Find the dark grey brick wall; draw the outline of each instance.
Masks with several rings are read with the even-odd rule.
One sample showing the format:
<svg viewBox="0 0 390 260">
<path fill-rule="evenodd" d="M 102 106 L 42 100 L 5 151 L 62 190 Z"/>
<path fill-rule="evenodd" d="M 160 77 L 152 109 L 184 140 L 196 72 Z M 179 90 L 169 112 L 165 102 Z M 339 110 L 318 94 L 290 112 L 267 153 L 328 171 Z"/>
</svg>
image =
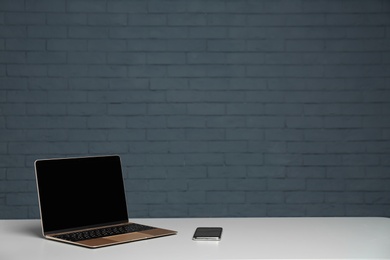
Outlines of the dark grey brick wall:
<svg viewBox="0 0 390 260">
<path fill-rule="evenodd" d="M 33 163 L 37 158 L 110 154 L 118 154 L 122 157 L 131 217 L 265 216 L 390 216 L 390 0 L 335 0 L 190 0 L 0 0 L 0 218 L 39 218 Z"/>
</svg>

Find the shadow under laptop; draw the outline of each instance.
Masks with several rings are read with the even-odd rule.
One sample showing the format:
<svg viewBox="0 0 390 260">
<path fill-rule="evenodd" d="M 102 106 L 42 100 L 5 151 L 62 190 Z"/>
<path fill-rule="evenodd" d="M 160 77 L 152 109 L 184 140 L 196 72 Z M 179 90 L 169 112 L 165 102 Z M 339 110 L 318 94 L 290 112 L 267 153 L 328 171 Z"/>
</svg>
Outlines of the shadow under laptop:
<svg viewBox="0 0 390 260">
<path fill-rule="evenodd" d="M 38 224 L 27 228 L 27 233 L 31 235 L 32 236 L 36 236 L 40 237 L 44 236 L 42 234 L 42 229 L 40 225 L 40 223 L 36 223 Z"/>
<path fill-rule="evenodd" d="M 17 231 L 28 235 L 34 237 L 43 237 L 42 232 L 41 224 L 40 220 L 34 220 L 33 222 L 29 222 L 29 224 L 27 225 L 20 225 Z"/>
</svg>

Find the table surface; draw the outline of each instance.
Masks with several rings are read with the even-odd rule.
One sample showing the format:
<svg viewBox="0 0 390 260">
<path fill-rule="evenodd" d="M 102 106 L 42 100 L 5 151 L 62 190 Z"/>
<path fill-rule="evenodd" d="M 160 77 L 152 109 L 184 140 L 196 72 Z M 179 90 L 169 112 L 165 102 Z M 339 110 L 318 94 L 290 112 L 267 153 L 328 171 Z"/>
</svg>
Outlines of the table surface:
<svg viewBox="0 0 390 260">
<path fill-rule="evenodd" d="M 170 260 L 244 259 L 390 259 L 390 218 L 368 217 L 366 218 L 178 218 L 156 219 L 130 219 L 133 222 L 161 227 L 178 231 L 177 235 L 117 245 L 96 249 L 89 249 L 42 238 L 40 220 L 0 220 L 0 259 L 4 260 L 23 259 L 35 260 L 84 259 L 105 260 L 109 259 L 128 260 L 135 259 L 140 260 L 149 259 Z M 223 232 L 221 241 L 192 241 L 192 235 L 198 226 L 223 226 Z"/>
</svg>

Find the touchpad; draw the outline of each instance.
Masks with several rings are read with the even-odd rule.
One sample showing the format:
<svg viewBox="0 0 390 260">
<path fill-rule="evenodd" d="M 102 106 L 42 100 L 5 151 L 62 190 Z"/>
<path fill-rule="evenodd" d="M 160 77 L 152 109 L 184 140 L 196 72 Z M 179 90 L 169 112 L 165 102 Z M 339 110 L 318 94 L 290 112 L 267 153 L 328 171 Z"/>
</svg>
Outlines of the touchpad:
<svg viewBox="0 0 390 260">
<path fill-rule="evenodd" d="M 105 238 L 95 238 L 97 239 L 92 239 L 81 241 L 80 241 L 77 243 L 83 244 L 89 246 L 95 247 L 96 246 L 106 245 L 115 243 L 116 241 L 111 239 Z"/>
<path fill-rule="evenodd" d="M 149 238 L 152 236 L 148 234 L 144 234 L 140 232 L 135 232 L 131 233 L 124 234 L 112 236 L 108 239 L 119 242 L 128 241 L 133 241 L 142 239 Z"/>
</svg>

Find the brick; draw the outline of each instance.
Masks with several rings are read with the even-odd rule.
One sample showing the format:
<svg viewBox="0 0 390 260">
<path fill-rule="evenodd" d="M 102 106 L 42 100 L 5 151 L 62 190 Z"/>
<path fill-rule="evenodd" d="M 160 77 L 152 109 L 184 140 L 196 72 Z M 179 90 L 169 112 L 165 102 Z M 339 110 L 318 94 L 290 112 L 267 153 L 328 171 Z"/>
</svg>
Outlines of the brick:
<svg viewBox="0 0 390 260">
<path fill-rule="evenodd" d="M 114 0 L 112 1 L 108 1 L 107 4 L 107 10 L 110 12 L 131 13 L 132 15 L 135 13 L 147 13 L 148 9 L 148 2 L 147 2 L 140 0 L 133 1 L 121 0 Z"/>
<path fill-rule="evenodd" d="M 303 3 L 303 11 L 308 12 L 315 12 L 338 13 L 348 13 L 371 12 L 380 12 L 382 6 L 382 2 L 377 0 L 373 1 L 369 3 L 365 1 L 358 1 L 358 4 L 351 6 L 348 1 L 340 3 L 334 2 L 328 3 L 330 2 L 322 0 L 320 1 L 314 1 L 316 2 L 305 0 Z"/>
<path fill-rule="evenodd" d="M 149 190 L 158 191 L 165 191 L 174 190 L 180 192 L 186 191 L 187 189 L 187 181 L 184 179 L 157 179 L 155 180 L 149 180 L 148 183 L 148 188 Z"/>
<path fill-rule="evenodd" d="M 185 139 L 185 131 L 181 129 L 153 129 L 147 131 L 147 139 L 156 141 L 157 140 L 181 140 Z"/>
<path fill-rule="evenodd" d="M 5 11 L 23 11 L 24 9 L 24 1 L 22 0 L 5 0 L 0 3 L 0 10 Z"/>
<path fill-rule="evenodd" d="M 24 51 L 41 51 L 45 50 L 45 40 L 41 39 L 7 39 L 6 42 L 6 50 L 15 51 L 19 51 L 17 50 Z"/>
<path fill-rule="evenodd" d="M 215 153 L 209 152 L 211 153 L 192 154 L 190 153 L 184 157 L 186 158 L 181 163 L 181 165 L 207 165 L 205 166 L 214 165 L 224 165 L 224 156 L 221 154 Z"/>
<path fill-rule="evenodd" d="M 389 196 L 389 192 L 371 192 L 366 194 L 365 195 L 364 202 L 371 204 L 390 204 Z"/>
<path fill-rule="evenodd" d="M 247 45 L 246 50 L 246 51 L 257 52 L 280 52 L 285 51 L 285 42 L 281 40 L 276 40 L 272 38 L 271 39 L 257 40 L 248 40 L 246 44 Z"/>
<path fill-rule="evenodd" d="M 3 113 L 9 115 L 26 115 L 26 105 L 24 104 L 13 104 L 11 105 L 6 105 L 8 106 L 2 105 L 0 105 L 0 108 Z M 3 119 L 3 122 L 5 122 L 5 119 Z"/>
<path fill-rule="evenodd" d="M 353 216 L 362 216 L 385 215 L 386 213 L 386 208 L 382 206 L 376 205 L 363 205 L 357 204 L 359 205 L 353 204 L 351 205 L 346 205 L 345 208 L 346 215 Z"/>
<path fill-rule="evenodd" d="M 120 90 L 121 89 L 128 89 L 130 88 L 134 90 L 150 90 L 149 85 L 149 80 L 144 78 L 115 78 L 109 80 L 109 88 L 114 90 L 116 89 Z M 101 79 L 98 79 L 99 82 L 105 82 Z"/>
<path fill-rule="evenodd" d="M 108 37 L 109 33 L 109 29 L 105 27 L 95 26 L 73 26 L 69 28 L 68 29 L 68 34 L 69 38 L 80 39 L 105 39 Z"/>
<path fill-rule="evenodd" d="M 148 109 L 147 107 L 148 114 L 153 115 L 176 115 L 174 114 L 181 115 L 186 114 L 186 105 L 184 104 L 148 104 Z"/>
<path fill-rule="evenodd" d="M 244 203 L 245 201 L 245 194 L 244 192 L 236 191 L 208 191 L 210 192 L 206 192 L 206 202 L 209 203 L 213 204 L 228 203 Z"/>
<path fill-rule="evenodd" d="M 230 115 L 261 115 L 265 113 L 265 106 L 262 104 L 252 103 L 250 104 L 230 104 L 226 105 L 226 113 Z"/>
<path fill-rule="evenodd" d="M 84 65 L 67 65 L 69 64 L 60 65 L 52 64 L 54 65 L 49 65 L 47 68 L 48 72 L 48 76 L 53 77 L 84 77 L 88 76 L 88 67 Z"/>
<path fill-rule="evenodd" d="M 141 29 L 142 35 L 141 35 L 137 36 L 141 39 L 131 39 L 127 40 L 127 47 L 129 51 L 169 51 L 180 52 L 187 51 L 185 52 L 206 51 L 206 42 L 202 39 L 190 39 L 192 40 L 179 39 L 173 40 L 169 39 L 165 39 L 146 40 L 142 39 L 149 35 L 145 35 L 145 31 Z M 125 38 L 129 37 L 125 35 L 121 32 L 116 34 L 117 36 L 110 34 L 111 37 L 116 38 Z M 132 37 L 136 37 L 137 35 L 134 34 L 134 32 L 130 32 Z M 182 35 L 183 32 L 178 31 L 178 35 Z M 125 32 L 129 33 L 127 28 Z"/>
<path fill-rule="evenodd" d="M 311 179 L 307 180 L 307 190 L 312 191 L 341 191 L 345 190 L 345 184 L 343 180 L 339 179 L 333 179 L 335 180 L 329 179 Z"/>
<path fill-rule="evenodd" d="M 228 29 L 224 27 L 213 27 L 210 26 L 206 27 L 191 27 L 188 31 L 188 37 L 190 38 L 199 39 L 203 39 L 203 38 L 219 40 L 226 39 L 228 35 Z M 221 43 L 221 50 L 226 51 L 228 51 L 230 48 L 228 43 Z M 211 42 L 208 46 L 209 51 L 215 51 L 215 42 Z M 240 48 L 237 43 L 231 43 L 237 46 L 233 48 Z"/>
<path fill-rule="evenodd" d="M 187 114 L 192 115 L 221 115 L 225 114 L 225 106 L 222 104 L 207 104 L 209 103 L 204 104 L 198 103 L 200 104 L 188 104 L 187 107 Z"/>
<path fill-rule="evenodd" d="M 149 64 L 185 64 L 185 55 L 180 53 L 151 53 L 146 55 L 146 63 Z"/>
<path fill-rule="evenodd" d="M 226 130 L 226 139 L 231 140 L 249 140 L 254 141 L 254 144 L 258 144 L 260 143 L 256 143 L 256 140 L 263 140 L 264 138 L 264 131 L 259 129 L 228 129 L 230 130 Z M 251 146 L 252 142 L 249 144 L 249 148 Z M 261 142 L 260 145 L 265 145 Z M 220 136 L 224 136 L 221 133 Z"/>
<path fill-rule="evenodd" d="M 246 175 L 246 170 L 244 166 L 209 166 L 207 170 L 207 174 L 212 178 L 244 178 Z"/>
<path fill-rule="evenodd" d="M 59 116 L 63 116 L 67 115 L 67 109 L 66 105 L 62 104 L 28 104 L 26 107 L 25 111 L 27 112 L 27 115 L 42 115 Z"/>
<path fill-rule="evenodd" d="M 259 178 L 252 178 L 238 179 L 233 177 L 228 180 L 228 187 L 229 191 L 244 191 L 247 193 L 251 191 L 255 191 L 264 190 L 266 189 L 266 181 L 263 179 Z"/>
<path fill-rule="evenodd" d="M 128 17 L 128 24 L 132 26 L 157 26 L 166 25 L 167 23 L 167 15 L 163 14 L 149 14 L 151 13 L 146 14 L 146 12 L 142 12 L 140 13 L 133 13 L 129 16 Z M 134 9 L 130 10 L 129 11 L 129 12 L 133 12 L 136 10 Z M 139 8 L 142 5 L 138 5 Z"/>
<path fill-rule="evenodd" d="M 166 175 L 168 178 L 181 179 L 203 179 L 207 177 L 207 168 L 204 166 L 192 166 L 185 165 L 181 166 L 177 166 L 167 167 L 167 170 Z"/>
<path fill-rule="evenodd" d="M 42 89 L 49 89 L 53 90 L 54 89 L 61 90 L 66 89 L 68 85 L 68 81 L 66 79 L 62 78 L 48 78 L 39 77 L 35 78 L 30 78 L 28 82 L 28 88 L 35 90 Z"/>
<path fill-rule="evenodd" d="M 247 22 L 247 16 L 242 14 L 230 14 L 220 13 L 216 13 L 211 16 L 207 16 L 207 24 L 214 26 L 243 26 L 248 23 Z"/>
<path fill-rule="evenodd" d="M 66 53 L 62 52 L 30 52 L 28 53 L 27 54 L 27 61 L 32 64 L 63 64 L 67 62 L 67 60 Z"/>
<path fill-rule="evenodd" d="M 89 14 L 88 17 L 88 24 L 94 26 L 98 25 L 109 26 L 120 26 L 127 25 L 127 15 L 123 14 Z"/>
<path fill-rule="evenodd" d="M 226 55 L 225 53 L 206 53 L 196 52 L 194 53 L 190 53 L 186 55 L 186 57 L 187 63 L 192 64 L 224 64 L 227 62 Z"/>
<path fill-rule="evenodd" d="M 220 129 L 187 129 L 186 132 L 186 139 L 189 140 L 205 140 L 216 141 L 216 145 L 220 141 L 225 139 L 225 131 Z"/>
<path fill-rule="evenodd" d="M 126 51 L 126 43 L 124 40 L 120 40 L 114 39 L 116 40 L 111 39 L 107 39 L 95 40 L 92 39 L 88 41 L 88 50 L 91 51 Z"/>
<path fill-rule="evenodd" d="M 351 204 L 363 204 L 365 199 L 363 194 L 359 192 L 349 192 L 341 191 L 339 192 L 335 192 L 329 193 L 325 195 L 325 201 L 329 203 L 340 204 L 346 204 L 344 203 Z"/>
<path fill-rule="evenodd" d="M 107 62 L 110 64 L 121 64 L 126 65 L 133 64 L 131 65 L 140 64 L 147 64 L 146 59 L 147 61 L 146 55 L 143 53 L 124 53 L 116 52 L 112 52 L 107 54 Z"/>
<path fill-rule="evenodd" d="M 85 13 L 94 12 L 105 12 L 106 10 L 106 1 L 104 0 L 90 1 L 92 0 L 81 0 L 83 1 L 75 0 L 68 0 L 66 4 L 66 9 L 70 12 L 87 12 Z"/>
<path fill-rule="evenodd" d="M 284 217 L 288 216 L 292 217 L 297 216 L 301 216 L 306 214 L 306 205 L 302 204 L 284 205 L 275 204 L 277 205 L 267 205 L 267 217 Z"/>
<path fill-rule="evenodd" d="M 21 12 L 19 13 L 6 13 L 5 16 L 5 24 L 14 25 L 27 25 L 25 24 L 34 25 L 40 25 L 45 24 L 45 15 L 42 13 L 31 13 Z"/>
<path fill-rule="evenodd" d="M 211 179 L 207 180 L 208 179 L 203 179 L 201 180 L 189 180 L 188 183 L 188 190 L 193 191 L 191 190 L 197 191 L 195 190 L 210 191 L 220 191 L 227 190 L 227 184 L 226 180 L 215 179 Z"/>
<path fill-rule="evenodd" d="M 316 217 L 333 217 L 349 215 L 346 212 L 344 205 L 334 204 L 314 204 L 312 205 L 308 205 L 306 210 L 306 214 L 309 216 Z"/>
<path fill-rule="evenodd" d="M 110 115 L 138 115 L 145 114 L 146 110 L 146 106 L 142 104 L 113 104 L 108 107 L 108 112 L 106 112 Z"/>
<path fill-rule="evenodd" d="M 178 140 L 180 141 L 173 141 L 169 142 L 169 152 L 176 153 L 200 153 L 208 150 L 208 143 L 205 141 L 195 141 L 197 142 L 191 141 L 182 141 Z"/>
<path fill-rule="evenodd" d="M 48 142 L 51 140 L 57 140 L 63 142 L 64 142 L 70 139 L 68 139 L 68 134 L 67 130 L 61 129 L 63 130 L 57 129 L 41 129 L 37 128 L 39 129 L 32 129 L 28 130 L 25 134 L 25 138 L 28 140 L 34 140 L 38 142 Z M 71 133 L 72 131 L 73 130 L 68 131 Z"/>
<path fill-rule="evenodd" d="M 306 192 L 295 191 L 291 191 L 293 192 L 286 192 L 285 195 L 285 199 L 287 204 L 303 204 L 301 203 L 308 204 L 320 204 L 324 202 L 324 193 L 322 192 L 310 192 L 304 191 Z"/>
<path fill-rule="evenodd" d="M 242 203 L 238 204 L 232 204 L 228 205 L 228 213 L 226 213 L 230 216 L 239 217 L 244 217 L 244 216 L 248 217 L 253 216 L 253 217 L 266 216 L 266 207 L 262 204 L 245 204 Z"/>
<path fill-rule="evenodd" d="M 230 52 L 236 52 L 245 51 L 245 43 L 241 40 L 211 40 L 207 42 L 207 50 L 210 51 L 216 51 L 221 52 L 219 51 Z"/>
<path fill-rule="evenodd" d="M 220 217 L 228 215 L 228 210 L 225 204 L 195 204 L 190 206 L 188 210 L 188 215 L 194 217 L 201 217 L 220 216 Z"/>
<path fill-rule="evenodd" d="M 226 165 L 230 165 L 234 166 L 241 165 L 251 166 L 256 165 L 262 165 L 264 161 L 262 154 L 241 152 L 239 153 L 230 153 L 225 156 L 226 157 L 225 161 Z"/>
<path fill-rule="evenodd" d="M 364 178 L 365 174 L 365 170 L 360 167 L 356 166 L 333 166 L 331 167 L 327 167 L 327 171 L 326 176 L 330 178 L 341 178 L 356 179 L 360 179 Z"/>
<path fill-rule="evenodd" d="M 150 128 L 154 129 L 156 128 L 167 127 L 167 123 L 165 117 L 166 116 L 150 116 L 146 117 L 143 115 L 139 116 L 134 116 L 126 117 L 126 119 L 125 123 L 126 127 L 131 129 L 136 128 Z"/>
<path fill-rule="evenodd" d="M 40 12 L 64 12 L 66 9 L 66 1 L 64 0 L 42 0 L 38 1 L 30 1 L 26 2 L 26 9 L 27 11 Z"/>
<path fill-rule="evenodd" d="M 389 49 L 388 43 L 388 39 L 362 39 L 358 40 L 354 39 L 345 39 L 341 40 L 327 40 L 325 44 L 325 48 L 329 51 L 333 52 L 338 51 L 342 51 L 340 52 L 347 50 L 350 52 L 366 52 L 381 51 L 385 51 Z"/>
<path fill-rule="evenodd" d="M 309 155 L 304 155 L 303 158 L 303 164 L 309 166 L 330 166 L 341 165 L 341 163 L 343 160 L 342 156 L 340 155 L 331 154 L 327 155 L 328 154 L 318 155 L 311 154 Z"/>
<path fill-rule="evenodd" d="M 247 127 L 252 128 L 258 128 L 262 129 L 271 128 L 281 128 L 285 125 L 284 120 L 284 118 L 279 116 L 247 116 L 246 119 L 246 123 Z"/>
<path fill-rule="evenodd" d="M 291 129 L 274 129 L 272 130 L 266 130 L 265 133 L 265 138 L 266 140 L 279 141 L 298 141 L 303 140 L 304 134 L 301 130 Z"/>
<path fill-rule="evenodd" d="M 167 75 L 167 67 L 164 65 L 153 65 L 137 66 L 129 65 L 127 66 L 128 72 L 128 77 L 133 78 L 139 77 L 143 78 L 150 77 L 150 75 L 154 75 L 152 76 L 156 78 L 166 77 Z"/>
<path fill-rule="evenodd" d="M 0 65 L 0 76 L 5 76 L 7 74 L 7 70 L 6 66 L 2 65 Z M 18 73 L 16 72 L 14 71 L 14 73 Z M 12 71 L 11 69 L 10 71 Z"/>
<path fill-rule="evenodd" d="M 52 51 L 86 51 L 87 49 L 87 40 L 81 39 L 48 39 L 47 42 L 47 50 Z"/>
<path fill-rule="evenodd" d="M 264 77 L 268 78 L 279 77 L 284 77 L 285 75 L 285 71 L 283 66 L 269 65 L 255 65 L 251 66 L 247 66 L 246 76 L 251 77 Z"/>
<path fill-rule="evenodd" d="M 110 129 L 125 128 L 126 126 L 126 118 L 121 116 L 92 116 L 87 119 L 87 124 L 88 128 L 99 129 Z"/>
<path fill-rule="evenodd" d="M 167 199 L 168 203 L 183 204 L 206 203 L 206 196 L 205 192 L 201 191 L 176 191 L 174 192 L 169 192 L 167 195 Z"/>
<path fill-rule="evenodd" d="M 32 76 L 47 76 L 47 70 L 46 66 L 40 65 L 11 65 L 7 66 L 7 74 L 11 76 L 17 77 Z"/>
<path fill-rule="evenodd" d="M 207 16 L 204 14 L 196 14 L 190 13 L 188 14 L 173 14 L 168 16 L 167 19 L 167 23 L 168 25 L 177 26 L 202 26 L 206 25 L 207 20 Z"/>
<path fill-rule="evenodd" d="M 126 77 L 127 73 L 127 69 L 125 66 L 115 65 L 89 65 L 88 68 L 88 76 L 93 77 L 107 77 L 111 78 L 120 77 Z"/>
<path fill-rule="evenodd" d="M 245 93 L 237 93 L 233 91 L 232 92 L 214 91 L 169 91 L 167 94 L 167 100 L 171 102 L 223 102 L 236 101 L 234 102 L 244 101 Z"/>
<path fill-rule="evenodd" d="M 107 62 L 106 54 L 102 53 L 90 52 L 68 52 L 67 57 L 68 63 L 73 64 L 106 64 Z"/>
<path fill-rule="evenodd" d="M 7 195 L 6 200 L 7 205 L 23 206 L 26 205 L 38 205 L 38 202 L 36 196 L 33 196 L 34 193 L 18 193 L 12 194 L 12 193 Z"/>
<path fill-rule="evenodd" d="M 88 152 L 92 153 L 93 154 L 118 154 L 125 153 L 128 151 L 126 143 L 120 142 L 116 142 L 110 141 L 112 142 L 91 142 L 88 146 Z"/>
<path fill-rule="evenodd" d="M 168 166 L 176 166 L 183 165 L 184 160 L 185 162 L 184 155 L 172 154 L 148 154 L 146 157 L 146 163 L 149 165 L 155 166 L 159 165 Z"/>
<path fill-rule="evenodd" d="M 217 13 L 224 12 L 226 3 L 222 1 L 208 2 L 210 1 L 197 1 L 195 2 L 188 2 L 186 7 L 189 13 L 207 13 L 209 12 L 213 13 Z"/>
<path fill-rule="evenodd" d="M 164 205 L 158 204 L 154 204 L 150 206 L 148 210 L 150 218 L 151 217 L 157 217 L 163 215 L 169 216 L 172 217 L 183 216 L 187 216 L 188 214 L 188 205 L 186 204 L 173 204 L 175 205 L 167 204 L 169 205 L 162 204 Z"/>
<path fill-rule="evenodd" d="M 51 13 L 47 13 L 46 16 L 48 26 L 49 25 L 79 25 L 83 25 L 87 24 L 87 15 L 82 13 L 78 14 L 72 13 L 54 13 L 56 14 Z M 74 28 L 70 27 L 69 30 L 70 31 Z"/>
<path fill-rule="evenodd" d="M 133 134 L 127 130 L 128 131 L 120 130 L 117 131 L 126 132 L 126 134 L 118 135 L 117 133 L 114 137 L 114 133 L 109 139 L 110 140 L 124 140 L 122 141 L 131 140 L 136 140 L 140 142 L 134 142 L 130 145 L 129 146 L 128 150 L 132 153 L 140 153 L 144 154 L 153 153 L 167 153 L 171 150 L 170 149 L 167 142 L 161 141 L 145 142 L 145 135 L 144 131 L 140 132 L 133 133 Z"/>
<path fill-rule="evenodd" d="M 161 192 L 145 191 L 131 191 L 126 193 L 127 201 L 130 203 L 143 203 L 141 204 L 150 203 L 165 203 L 166 201 L 166 194 Z"/>
<path fill-rule="evenodd" d="M 148 11 L 152 13 L 181 13 L 187 9 L 187 3 L 186 3 L 179 1 L 169 1 L 162 3 L 164 2 L 156 1 L 152 1 L 148 3 Z"/>
<path fill-rule="evenodd" d="M 27 32 L 27 36 L 30 38 L 41 38 L 39 39 L 45 38 L 49 38 L 53 39 L 58 38 L 66 38 L 67 34 L 67 28 L 63 26 L 44 26 L 39 25 L 35 26 L 29 26 Z"/>
</svg>

